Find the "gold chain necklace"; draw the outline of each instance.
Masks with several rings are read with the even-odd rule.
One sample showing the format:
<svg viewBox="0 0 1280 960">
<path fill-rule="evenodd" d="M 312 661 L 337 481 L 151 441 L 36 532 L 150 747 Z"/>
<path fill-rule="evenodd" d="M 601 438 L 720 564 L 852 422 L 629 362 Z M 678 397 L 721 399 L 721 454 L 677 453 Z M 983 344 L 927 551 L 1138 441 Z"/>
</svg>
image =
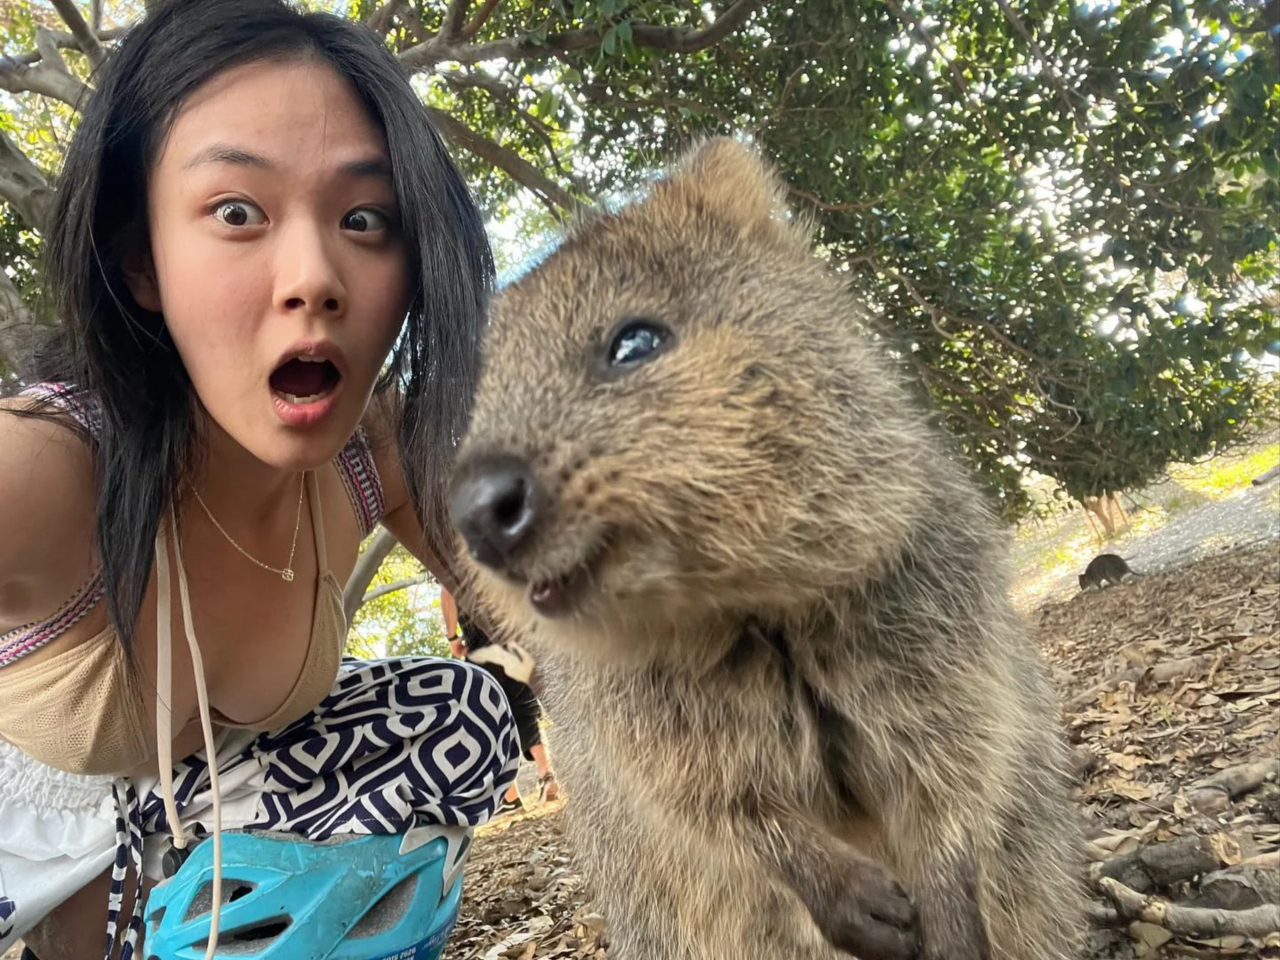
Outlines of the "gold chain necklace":
<svg viewBox="0 0 1280 960">
<path fill-rule="evenodd" d="M 287 564 L 284 568 L 274 568 L 258 560 L 241 547 L 221 525 L 213 515 L 196 489 L 192 486 L 192 491 L 204 511 L 214 525 L 231 544 L 238 551 L 253 563 L 266 570 L 278 574 L 285 582 L 291 582 L 296 578 L 292 565 L 294 559 L 300 527 L 301 510 L 305 492 L 305 471 L 301 477 L 299 498 L 295 523 L 295 530 Z"/>
</svg>

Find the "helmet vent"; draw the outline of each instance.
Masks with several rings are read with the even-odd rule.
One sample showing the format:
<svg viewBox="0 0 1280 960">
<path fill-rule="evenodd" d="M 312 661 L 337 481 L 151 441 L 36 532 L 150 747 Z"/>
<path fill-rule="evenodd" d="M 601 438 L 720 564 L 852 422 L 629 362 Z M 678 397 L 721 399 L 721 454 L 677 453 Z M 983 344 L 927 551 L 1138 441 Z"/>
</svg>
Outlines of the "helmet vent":
<svg viewBox="0 0 1280 960">
<path fill-rule="evenodd" d="M 219 937 L 217 956 L 253 955 L 267 948 L 289 928 L 291 920 L 287 917 L 278 917 L 221 933 Z M 209 941 L 205 940 L 195 945 L 199 950 L 207 950 Z"/>
<path fill-rule="evenodd" d="M 213 885 L 211 880 L 203 885 L 192 899 L 183 919 L 185 923 L 211 912 L 212 908 L 212 895 Z M 255 889 L 256 885 L 247 881 L 233 881 L 223 883 L 222 902 L 224 906 L 247 895 Z"/>
<path fill-rule="evenodd" d="M 417 887 L 419 876 L 415 873 L 402 880 L 393 887 L 365 913 L 347 935 L 349 939 L 368 938 L 392 930 L 403 919 L 412 903 Z"/>
</svg>

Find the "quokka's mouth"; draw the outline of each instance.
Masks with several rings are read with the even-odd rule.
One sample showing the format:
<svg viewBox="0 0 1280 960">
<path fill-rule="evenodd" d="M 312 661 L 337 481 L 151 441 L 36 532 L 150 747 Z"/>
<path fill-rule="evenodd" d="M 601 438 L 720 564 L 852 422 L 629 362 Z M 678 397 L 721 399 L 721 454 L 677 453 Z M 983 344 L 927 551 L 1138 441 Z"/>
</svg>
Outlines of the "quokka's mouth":
<svg viewBox="0 0 1280 960">
<path fill-rule="evenodd" d="M 599 543 L 586 553 L 581 561 L 568 571 L 556 577 L 534 581 L 529 588 L 528 595 L 530 603 L 540 615 L 549 618 L 559 618 L 568 616 L 574 613 L 595 583 L 607 549 L 607 541 L 602 539 Z"/>
</svg>

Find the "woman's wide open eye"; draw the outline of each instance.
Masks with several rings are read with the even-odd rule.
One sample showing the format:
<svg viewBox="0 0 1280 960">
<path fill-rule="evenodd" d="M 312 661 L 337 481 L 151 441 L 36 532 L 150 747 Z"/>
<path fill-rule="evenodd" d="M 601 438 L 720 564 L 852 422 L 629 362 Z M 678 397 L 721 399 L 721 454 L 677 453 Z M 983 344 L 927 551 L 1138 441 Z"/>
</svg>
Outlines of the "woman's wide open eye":
<svg viewBox="0 0 1280 960">
<path fill-rule="evenodd" d="M 389 226 L 389 219 L 388 215 L 374 208 L 363 207 L 351 211 L 342 218 L 342 229 L 349 230 L 353 232 L 370 232 L 385 231 Z"/>
<path fill-rule="evenodd" d="M 674 342 L 674 333 L 666 326 L 654 320 L 646 318 L 629 318 L 618 325 L 608 343 L 606 357 L 607 365 L 620 371 L 638 366 L 658 355 Z"/>
<path fill-rule="evenodd" d="M 253 203 L 243 200 L 229 200 L 218 203 L 213 212 L 215 218 L 224 224 L 233 227 L 257 225 L 265 222 L 265 214 Z"/>
</svg>

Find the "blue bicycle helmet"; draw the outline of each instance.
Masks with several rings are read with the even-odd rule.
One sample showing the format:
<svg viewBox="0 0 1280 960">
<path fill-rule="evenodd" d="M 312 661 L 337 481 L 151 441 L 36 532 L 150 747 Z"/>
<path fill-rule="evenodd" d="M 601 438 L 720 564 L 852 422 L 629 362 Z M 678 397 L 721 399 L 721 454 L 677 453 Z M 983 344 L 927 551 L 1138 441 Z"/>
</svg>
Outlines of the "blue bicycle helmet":
<svg viewBox="0 0 1280 960">
<path fill-rule="evenodd" d="M 228 832 L 223 835 L 222 902 L 216 957 L 286 960 L 437 960 L 458 916 L 463 867 L 472 839 L 470 828 L 419 826 L 402 835 L 338 837 L 326 842 L 310 842 L 287 834 L 247 831 Z M 209 939 L 213 880 L 213 843 L 200 842 L 173 876 L 152 889 L 145 910 L 147 929 L 144 952 L 148 960 L 204 960 Z"/>
</svg>

